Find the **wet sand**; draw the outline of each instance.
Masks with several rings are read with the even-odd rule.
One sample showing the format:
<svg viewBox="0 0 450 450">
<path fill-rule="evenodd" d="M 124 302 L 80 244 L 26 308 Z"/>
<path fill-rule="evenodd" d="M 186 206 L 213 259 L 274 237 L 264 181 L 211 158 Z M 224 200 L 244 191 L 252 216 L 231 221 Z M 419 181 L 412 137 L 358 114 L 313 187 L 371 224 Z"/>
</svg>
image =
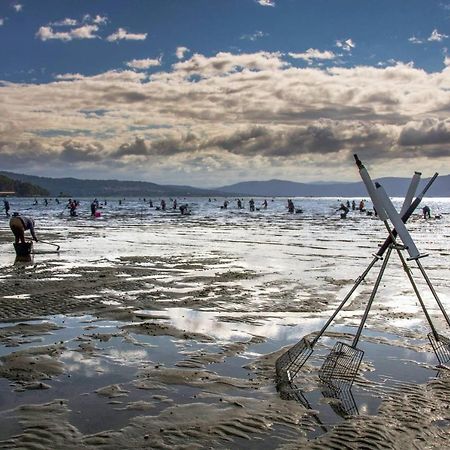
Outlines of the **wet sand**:
<svg viewBox="0 0 450 450">
<path fill-rule="evenodd" d="M 276 392 L 274 362 L 292 343 L 318 330 L 368 264 L 385 236 L 381 222 L 360 216 L 347 221 L 319 218 L 262 220 L 258 215 L 244 226 L 238 221 L 207 222 L 203 217 L 178 217 L 109 228 L 68 223 L 66 228 L 45 226 L 39 230 L 41 239 L 61 245 L 61 253 L 51 253 L 52 247 L 36 243 L 31 263 L 16 262 L 5 221 L 0 228 L 0 421 L 0 448 L 165 448 L 169 449 L 226 448 L 445 448 L 450 437 L 450 371 L 436 369 L 437 360 L 426 338 L 429 329 L 397 258 L 393 256 L 358 347 L 367 352 L 350 398 L 337 398 L 319 383 L 316 369 L 337 340 L 352 340 L 378 271 L 371 273 L 323 339 L 297 379 L 297 396 L 287 401 Z M 450 293 L 447 280 L 450 251 L 447 214 L 438 222 L 412 221 L 411 228 L 419 247 L 432 255 L 422 261 L 444 305 L 450 310 Z M 417 271 L 413 270 L 436 326 L 445 335 L 450 336 L 449 329 Z"/>
</svg>

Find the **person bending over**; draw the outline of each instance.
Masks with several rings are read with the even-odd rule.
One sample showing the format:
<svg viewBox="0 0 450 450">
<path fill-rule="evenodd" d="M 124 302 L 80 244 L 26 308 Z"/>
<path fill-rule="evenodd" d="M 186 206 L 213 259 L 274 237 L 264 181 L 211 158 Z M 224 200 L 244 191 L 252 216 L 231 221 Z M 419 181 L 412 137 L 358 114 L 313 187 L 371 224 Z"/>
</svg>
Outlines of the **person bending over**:
<svg viewBox="0 0 450 450">
<path fill-rule="evenodd" d="M 10 220 L 10 227 L 15 237 L 15 243 L 25 243 L 25 231 L 29 230 L 34 241 L 38 242 L 35 232 L 35 224 L 33 219 L 25 216 L 21 216 L 19 213 L 15 212 Z"/>
</svg>

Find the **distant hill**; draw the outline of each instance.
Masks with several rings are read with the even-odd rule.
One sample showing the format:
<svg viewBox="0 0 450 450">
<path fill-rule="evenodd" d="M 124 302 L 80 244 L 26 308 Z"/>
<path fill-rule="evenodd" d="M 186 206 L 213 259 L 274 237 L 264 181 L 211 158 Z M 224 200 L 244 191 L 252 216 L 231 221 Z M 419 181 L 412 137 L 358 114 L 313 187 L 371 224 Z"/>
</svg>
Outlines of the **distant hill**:
<svg viewBox="0 0 450 450">
<path fill-rule="evenodd" d="M 49 192 L 45 189 L 39 186 L 37 186 L 28 182 L 23 182 L 0 174 L 0 191 L 7 192 L 15 192 L 15 195 L 21 197 L 45 196 L 49 196 Z"/>
<path fill-rule="evenodd" d="M 30 196 L 44 196 L 101 197 L 146 197 L 151 198 L 201 196 L 213 197 L 230 196 L 293 197 L 326 197 L 367 198 L 367 192 L 362 182 L 343 183 L 337 182 L 303 183 L 279 180 L 257 181 L 251 181 L 210 189 L 202 189 L 189 186 L 167 185 L 160 185 L 155 183 L 135 181 L 103 180 L 84 180 L 73 178 L 55 178 L 43 177 L 7 172 L 0 172 L 3 176 L 8 178 L 13 183 L 21 182 L 13 188 L 11 184 L 6 184 L 2 190 L 15 190 L 19 195 Z M 376 180 L 380 182 L 390 196 L 404 196 L 411 179 L 390 177 Z M 428 197 L 450 197 L 450 175 L 439 176 L 427 194 Z M 27 191 L 19 190 L 19 185 L 28 185 Z M 422 180 L 419 187 L 424 185 L 429 178 Z"/>
<path fill-rule="evenodd" d="M 280 180 L 270 180 L 268 181 L 253 181 L 243 182 L 216 188 L 220 191 L 230 193 L 238 192 L 247 196 L 278 197 L 357 197 L 367 197 L 367 193 L 363 182 L 341 183 L 335 182 L 310 184 L 293 182 Z M 386 190 L 388 195 L 402 197 L 404 196 L 409 185 L 411 179 L 390 177 L 373 180 L 380 182 Z M 450 175 L 447 175 L 438 177 L 426 195 L 429 197 L 450 197 Z M 430 178 L 426 178 L 421 181 L 419 188 L 424 185 Z"/>
<path fill-rule="evenodd" d="M 132 181 L 106 180 L 84 180 L 73 178 L 55 178 L 43 177 L 7 172 L 0 172 L 2 174 L 8 177 L 22 182 L 31 183 L 41 187 L 43 194 L 29 194 L 32 196 L 43 195 L 77 197 L 143 197 L 156 198 L 166 196 L 178 197 L 197 196 L 220 196 L 224 194 L 212 189 L 212 190 L 196 188 L 188 186 L 162 185 L 148 182 Z"/>
</svg>

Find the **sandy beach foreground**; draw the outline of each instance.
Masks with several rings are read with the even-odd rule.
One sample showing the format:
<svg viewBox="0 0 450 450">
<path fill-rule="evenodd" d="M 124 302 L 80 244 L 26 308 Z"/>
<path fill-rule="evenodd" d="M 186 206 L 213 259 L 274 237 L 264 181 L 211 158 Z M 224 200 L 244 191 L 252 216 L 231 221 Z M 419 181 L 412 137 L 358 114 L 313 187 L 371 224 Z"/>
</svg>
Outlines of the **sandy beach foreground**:
<svg viewBox="0 0 450 450">
<path fill-rule="evenodd" d="M 392 258 L 359 345 L 365 352 L 362 368 L 349 398 L 334 398 L 318 381 L 316 369 L 337 340 L 352 339 L 378 270 L 369 275 L 298 376 L 299 396 L 288 401 L 276 392 L 274 362 L 287 347 L 320 327 L 370 261 L 385 234 L 382 224 L 373 218 L 354 214 L 344 221 L 334 216 L 271 216 L 262 212 L 251 217 L 194 215 L 188 217 L 161 215 L 121 222 L 63 220 L 56 224 L 43 220 L 37 230 L 40 239 L 61 245 L 61 253 L 52 253 L 53 248 L 37 242 L 31 263 L 16 262 L 6 219 L 2 219 L 0 230 L 0 448 L 78 449 L 135 448 L 199 449 L 204 448 L 397 448 L 445 448 L 450 438 L 450 371 L 436 368 L 437 362 L 426 337 L 429 330 L 418 303 L 396 257 Z M 417 215 L 409 226 L 419 247 L 431 255 L 422 261 L 445 307 L 450 310 L 448 271 L 450 256 L 447 202 L 442 208 L 442 220 L 425 221 Z M 417 271 L 413 271 L 438 330 L 450 337 L 449 329 Z"/>
</svg>

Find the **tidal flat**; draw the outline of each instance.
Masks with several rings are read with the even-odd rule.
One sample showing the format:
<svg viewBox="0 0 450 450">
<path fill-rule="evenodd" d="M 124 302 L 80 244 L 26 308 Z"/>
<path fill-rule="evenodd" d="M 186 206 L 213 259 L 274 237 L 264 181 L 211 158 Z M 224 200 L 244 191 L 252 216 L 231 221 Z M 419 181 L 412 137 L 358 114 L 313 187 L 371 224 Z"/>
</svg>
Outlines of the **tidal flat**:
<svg viewBox="0 0 450 450">
<path fill-rule="evenodd" d="M 36 218 L 38 238 L 61 246 L 59 253 L 43 242 L 36 243 L 30 262 L 16 261 L 7 219 L 0 220 L 0 448 L 120 448 L 201 449 L 205 448 L 280 449 L 315 448 L 445 448 L 450 437 L 450 370 L 439 366 L 426 335 L 431 331 L 396 254 L 391 258 L 358 346 L 365 352 L 361 368 L 350 393 L 339 397 L 320 382 L 316 372 L 336 341 L 351 342 L 371 292 L 380 264 L 373 269 L 331 326 L 295 380 L 296 394 L 287 400 L 276 389 L 274 361 L 295 342 L 318 331 L 372 259 L 387 234 L 382 223 L 374 217 L 354 211 L 343 221 L 335 211 L 339 204 L 337 199 L 296 199 L 304 214 L 287 214 L 283 198 L 270 203 L 266 211 L 220 210 L 220 202 L 197 199 L 189 216 L 149 209 L 136 199 L 120 207 L 111 199 L 99 219 L 90 219 L 87 211 L 72 219 L 53 208 L 32 208 L 23 200 L 17 201 L 23 212 Z M 441 219 L 423 220 L 418 209 L 408 226 L 420 250 L 430 254 L 422 262 L 445 308 L 450 311 L 448 272 L 450 261 L 450 199 L 435 199 L 427 202 Z M 415 264 L 409 263 L 437 330 L 450 337 L 450 329 Z"/>
</svg>

